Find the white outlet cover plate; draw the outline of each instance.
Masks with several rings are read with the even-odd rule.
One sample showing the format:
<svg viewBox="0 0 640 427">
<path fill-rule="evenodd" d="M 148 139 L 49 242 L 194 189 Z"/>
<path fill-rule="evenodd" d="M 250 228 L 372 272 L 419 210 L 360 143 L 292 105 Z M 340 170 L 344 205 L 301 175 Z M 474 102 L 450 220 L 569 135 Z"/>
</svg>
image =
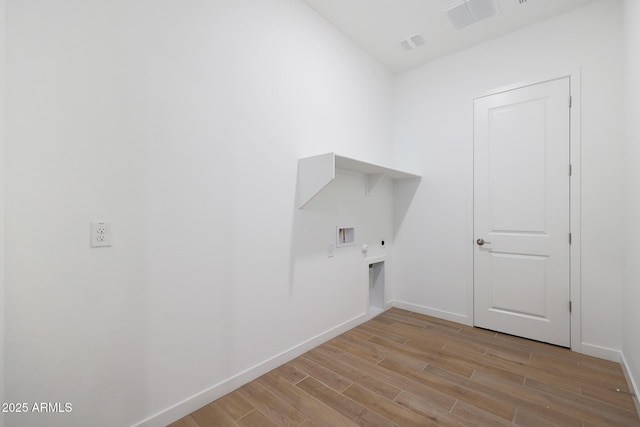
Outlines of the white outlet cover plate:
<svg viewBox="0 0 640 427">
<path fill-rule="evenodd" d="M 111 223 L 107 222 L 90 222 L 90 247 L 110 247 L 112 244 L 112 240 Z"/>
</svg>

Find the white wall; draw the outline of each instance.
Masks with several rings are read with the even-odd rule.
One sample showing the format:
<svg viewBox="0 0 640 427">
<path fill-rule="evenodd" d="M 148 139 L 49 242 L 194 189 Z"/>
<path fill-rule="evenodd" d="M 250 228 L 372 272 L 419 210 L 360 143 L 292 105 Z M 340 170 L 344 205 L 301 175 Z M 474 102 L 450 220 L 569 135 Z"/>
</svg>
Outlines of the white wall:
<svg viewBox="0 0 640 427">
<path fill-rule="evenodd" d="M 350 200 L 341 191 L 360 188 L 362 177 L 343 175 L 305 211 L 295 209 L 297 158 L 330 151 L 379 163 L 391 157 L 392 77 L 299 0 L 145 0 L 134 2 L 123 0 L 8 0 L 6 257 L 7 267 L 6 400 L 72 402 L 71 414 L 34 414 L 8 417 L 11 426 L 52 425 L 130 425 L 150 418 L 148 425 L 162 425 L 269 366 L 270 359 L 365 313 L 366 271 L 358 246 L 341 249 L 330 260 L 326 246 L 335 241 L 335 225 L 354 222 L 361 234 L 358 244 L 391 232 L 390 184 L 368 199 L 358 192 Z M 89 221 L 112 221 L 113 248 L 88 249 Z M 380 219 L 362 220 L 363 212 L 381 212 Z"/>
<path fill-rule="evenodd" d="M 161 425 L 201 401 L 211 399 L 291 353 L 287 351 L 363 315 L 366 289 L 355 287 L 366 273 L 358 246 L 391 235 L 390 185 L 385 184 L 369 199 L 359 193 L 363 178 L 343 173 L 303 211 L 295 209 L 296 158 L 330 151 L 385 164 L 393 154 L 406 169 L 425 172 L 408 214 L 402 205 L 396 214 L 397 235 L 388 282 L 396 282 L 395 299 L 470 323 L 469 250 L 472 99 L 497 87 L 582 67 L 582 142 L 583 342 L 623 351 L 638 379 L 638 316 L 629 302 L 625 312 L 626 328 L 622 334 L 622 199 L 626 193 L 630 207 L 639 210 L 633 187 L 622 192 L 621 10 L 616 0 L 604 1 L 438 61 L 397 77 L 395 131 L 392 135 L 392 77 L 298 0 L 189 0 L 185 1 L 7 0 L 6 273 L 5 401 L 72 402 L 73 413 L 9 417 L 9 425 L 129 425 L 148 419 L 148 425 Z M 111 220 L 115 245 L 108 249 L 88 249 L 89 220 Z M 337 250 L 334 259 L 326 256 L 338 224 L 358 227 L 358 245 Z M 626 300 L 638 299 L 637 271 L 627 268 Z M 632 259 L 638 252 L 630 241 L 625 248 Z M 626 40 L 637 41 L 637 32 L 628 31 Z M 631 143 L 626 154 L 639 158 Z M 628 142 L 639 134 L 631 127 Z M 638 65 L 635 53 L 628 68 Z M 369 221 L 363 212 L 377 212 Z"/>
<path fill-rule="evenodd" d="M 622 303 L 622 174 L 620 165 L 623 160 L 622 145 L 622 22 L 621 3 L 616 0 L 604 0 L 555 18 L 525 28 L 517 32 L 436 61 L 397 77 L 395 109 L 395 149 L 397 165 L 423 172 L 424 178 L 396 238 L 395 299 L 415 309 L 472 324 L 472 286 L 469 273 L 472 267 L 472 191 L 473 99 L 504 86 L 562 75 L 582 68 L 581 212 L 582 228 L 582 348 L 612 358 L 620 348 L 622 323 L 620 307 Z"/>
<path fill-rule="evenodd" d="M 638 261 L 640 257 L 640 225 L 637 220 L 640 216 L 640 123 L 638 119 L 640 115 L 640 2 L 633 0 L 627 0 L 624 4 L 626 60 L 625 88 L 627 112 L 627 129 L 625 153 L 626 163 L 625 185 L 626 189 L 625 220 L 625 234 L 626 266 L 625 271 L 624 308 L 622 348 L 624 357 L 633 381 L 636 393 L 640 391 L 640 315 L 638 308 L 640 301 L 640 265 Z"/>
<path fill-rule="evenodd" d="M 4 379 L 5 353 L 4 349 L 5 333 L 5 255 L 4 249 L 5 245 L 4 227 L 5 187 L 4 183 L 5 169 L 5 161 L 4 157 L 5 143 L 5 73 L 6 69 L 5 56 L 6 39 L 4 30 L 0 30 L 0 378 Z M 0 29 L 6 28 L 6 15 L 5 17 L 6 4 L 6 0 L 0 0 Z M 0 379 L 0 402 L 5 402 L 4 391 L 4 381 Z M 0 427 L 4 427 L 4 414 L 0 413 Z"/>
</svg>

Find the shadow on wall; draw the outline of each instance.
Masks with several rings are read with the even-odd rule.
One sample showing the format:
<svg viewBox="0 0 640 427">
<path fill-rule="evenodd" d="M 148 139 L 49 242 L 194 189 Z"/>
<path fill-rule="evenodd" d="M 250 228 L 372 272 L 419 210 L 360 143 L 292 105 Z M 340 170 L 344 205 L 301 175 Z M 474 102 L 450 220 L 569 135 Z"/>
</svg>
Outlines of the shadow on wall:
<svg viewBox="0 0 640 427">
<path fill-rule="evenodd" d="M 327 185 L 326 191 L 319 193 L 302 208 L 299 208 L 297 197 L 292 201 L 293 217 L 291 237 L 289 269 L 289 280 L 290 294 L 293 294 L 296 273 L 297 260 L 315 258 L 319 260 L 329 258 L 330 244 L 330 236 L 334 235 L 337 218 L 338 204 L 336 199 L 328 196 L 331 191 L 338 183 L 334 181 Z M 299 177 L 296 186 L 296 196 L 298 193 Z"/>
<path fill-rule="evenodd" d="M 419 186 L 421 181 L 415 180 L 399 180 L 394 183 L 394 200 L 393 223 L 393 235 L 396 236 L 408 212 L 411 204 Z"/>
</svg>

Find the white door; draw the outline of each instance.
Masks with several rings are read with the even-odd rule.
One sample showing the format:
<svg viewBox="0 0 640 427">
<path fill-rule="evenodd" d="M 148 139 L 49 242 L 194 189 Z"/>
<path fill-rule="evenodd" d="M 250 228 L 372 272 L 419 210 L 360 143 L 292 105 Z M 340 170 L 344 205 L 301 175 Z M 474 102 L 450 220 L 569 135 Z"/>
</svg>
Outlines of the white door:
<svg viewBox="0 0 640 427">
<path fill-rule="evenodd" d="M 570 347 L 570 277 L 569 207 L 570 183 L 570 104 L 569 79 L 565 78 L 508 91 L 476 99 L 474 106 L 474 324 L 480 327 L 563 346 Z"/>
</svg>

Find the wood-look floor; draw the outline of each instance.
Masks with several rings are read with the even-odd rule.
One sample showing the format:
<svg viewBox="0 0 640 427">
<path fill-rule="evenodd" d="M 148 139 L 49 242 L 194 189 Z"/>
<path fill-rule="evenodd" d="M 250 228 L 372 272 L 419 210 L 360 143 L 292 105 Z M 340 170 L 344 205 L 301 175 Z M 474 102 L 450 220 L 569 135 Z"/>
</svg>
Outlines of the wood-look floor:
<svg viewBox="0 0 640 427">
<path fill-rule="evenodd" d="M 640 426 L 640 422 L 632 398 L 627 394 L 616 390 L 629 391 L 619 364 L 578 354 L 566 349 L 462 325 L 397 309 L 392 309 L 322 345 L 176 422 L 170 427 L 278 426 L 327 427 L 360 426 L 558 426 Z"/>
</svg>

